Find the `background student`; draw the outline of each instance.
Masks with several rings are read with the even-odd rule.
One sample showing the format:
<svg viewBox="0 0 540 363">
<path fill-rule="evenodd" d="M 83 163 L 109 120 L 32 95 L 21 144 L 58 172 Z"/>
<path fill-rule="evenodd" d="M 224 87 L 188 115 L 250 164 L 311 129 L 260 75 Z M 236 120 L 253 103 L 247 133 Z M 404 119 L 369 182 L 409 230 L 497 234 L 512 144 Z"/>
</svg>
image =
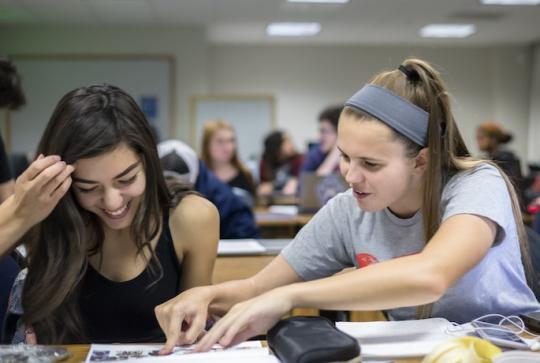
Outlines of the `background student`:
<svg viewBox="0 0 540 363">
<path fill-rule="evenodd" d="M 319 133 L 319 142 L 317 146 L 312 147 L 304 157 L 303 163 L 301 168 L 301 172 L 314 172 L 318 175 L 325 176 L 339 171 L 339 167 L 340 153 L 336 146 L 337 138 L 337 132 L 339 117 L 344 106 L 330 106 L 322 111 L 319 115 L 318 119 Z"/>
<path fill-rule="evenodd" d="M 520 159 L 512 151 L 505 147 L 513 138 L 512 134 L 502 128 L 502 126 L 494 122 L 484 122 L 477 128 L 476 139 L 479 150 L 484 153 L 485 157 L 493 161 L 508 175 L 518 188 L 518 191 L 522 192 L 521 188 L 523 179 L 521 171 Z"/>
<path fill-rule="evenodd" d="M 268 196 L 275 192 L 278 192 L 284 195 L 293 195 L 297 192 L 298 178 L 303 158 L 302 155 L 297 152 L 289 135 L 283 131 L 277 130 L 267 135 L 264 141 L 264 149 L 260 164 L 260 183 L 257 190 L 258 196 Z"/>
<path fill-rule="evenodd" d="M 11 110 L 16 110 L 25 104 L 26 100 L 21 85 L 20 77 L 14 64 L 8 59 L 0 56 L 0 110 L 6 109 Z M 14 185 L 11 173 L 8 159 L 1 134 L 0 135 L 0 204 L 12 194 Z"/>
<path fill-rule="evenodd" d="M 41 157 L 17 180 L 14 205 L 26 200 L 24 191 L 41 185 L 41 202 L 48 208 L 32 213 L 16 231 L 30 230 L 24 237 L 29 246 L 28 269 L 21 272 L 14 285 L 7 324 L 7 340 L 59 344 L 90 342 L 141 342 L 162 341 L 164 336 L 154 315 L 155 306 L 175 296 L 182 290 L 210 283 L 219 235 L 218 215 L 214 206 L 203 198 L 186 191 L 183 185 L 165 185 L 154 140 L 146 119 L 135 102 L 127 93 L 113 86 L 100 85 L 80 88 L 66 94 L 57 105 L 39 144 L 38 153 L 53 156 Z"/>
<path fill-rule="evenodd" d="M 323 207 L 286 248 L 268 266 L 251 278 L 190 290 L 155 309 L 159 321 L 168 338 L 163 353 L 170 351 L 175 344 L 194 341 L 202 329 L 208 312 L 226 314 L 198 343 L 198 350 L 208 350 L 214 341 L 229 346 L 266 331 L 292 308 L 301 307 L 341 310 L 386 310 L 392 319 L 409 319 L 435 316 L 462 323 L 488 313 L 515 314 L 538 310 L 540 306 L 526 282 L 526 267 L 530 265 L 518 201 L 508 177 L 493 163 L 471 159 L 451 113 L 449 95 L 438 72 L 427 62 L 408 58 L 398 69 L 378 74 L 346 103 L 338 128 L 338 146 L 342 154 L 340 169 L 352 189 L 335 197 Z M 333 275 L 347 267 L 357 267 L 355 271 Z"/>
<path fill-rule="evenodd" d="M 229 123 L 223 120 L 208 121 L 204 125 L 201 146 L 201 159 L 209 169 L 218 179 L 232 187 L 235 192 L 241 195 L 247 192 L 253 201 L 255 197 L 255 183 L 252 174 L 244 164 L 240 161 L 237 150 L 238 146 L 234 129 Z"/>
<path fill-rule="evenodd" d="M 158 151 L 162 167 L 166 176 L 186 181 L 192 186 L 194 190 L 201 194 L 214 204 L 218 210 L 220 218 L 220 239 L 227 239 L 260 238 L 259 232 L 251 206 L 242 196 L 235 194 L 229 186 L 218 179 L 212 172 L 208 170 L 203 162 L 199 160 L 194 150 L 186 144 L 178 140 L 166 140 L 158 144 Z"/>
<path fill-rule="evenodd" d="M 6 58 L 0 57 L 0 111 L 6 110 L 16 110 L 25 104 L 25 97 L 21 86 L 20 77 L 14 64 Z M 15 259 L 11 256 L 7 256 L 0 258 L 0 327 L 3 322 L 10 290 L 14 280 L 20 269 Z M 14 190 L 14 183 L 8 156 L 6 152 L 1 133 L 0 135 L 0 204 L 4 202 L 7 198 L 11 196 Z"/>
</svg>

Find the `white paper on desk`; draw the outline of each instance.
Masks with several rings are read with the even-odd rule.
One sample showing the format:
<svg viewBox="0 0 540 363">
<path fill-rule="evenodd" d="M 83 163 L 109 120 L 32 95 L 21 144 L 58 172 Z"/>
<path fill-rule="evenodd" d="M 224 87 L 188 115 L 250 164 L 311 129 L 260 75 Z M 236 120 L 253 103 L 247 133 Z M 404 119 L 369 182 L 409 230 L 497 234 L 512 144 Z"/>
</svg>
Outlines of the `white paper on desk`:
<svg viewBox="0 0 540 363">
<path fill-rule="evenodd" d="M 225 349 L 218 345 L 214 345 L 209 352 L 197 353 L 193 351 L 194 345 L 182 347 L 176 347 L 170 355 L 158 356 L 157 352 L 161 349 L 163 345 L 148 344 L 92 344 L 85 363 L 102 362 L 114 362 L 118 361 L 143 363 L 144 362 L 169 361 L 186 363 L 187 362 L 223 362 L 228 361 L 233 362 L 258 362 L 261 357 L 260 362 L 273 362 L 266 359 L 269 355 L 268 349 L 262 346 L 261 341 L 248 341 L 237 345 L 231 348 Z"/>
<path fill-rule="evenodd" d="M 335 324 L 339 329 L 352 336 L 358 339 L 361 349 L 361 354 L 363 358 L 370 359 L 389 359 L 425 356 L 430 352 L 439 344 L 449 339 L 456 337 L 465 335 L 470 331 L 465 327 L 461 329 L 455 327 L 447 320 L 443 318 L 432 318 L 421 320 L 395 321 L 367 322 L 339 322 Z"/>
<path fill-rule="evenodd" d="M 272 213 L 279 214 L 294 216 L 298 215 L 299 210 L 298 206 L 292 205 L 272 205 L 268 207 L 268 212 Z"/>
<path fill-rule="evenodd" d="M 227 255 L 248 254 L 264 253 L 267 249 L 262 245 L 255 239 L 228 239 L 224 240 L 220 240 L 218 247 L 218 255 Z"/>
</svg>

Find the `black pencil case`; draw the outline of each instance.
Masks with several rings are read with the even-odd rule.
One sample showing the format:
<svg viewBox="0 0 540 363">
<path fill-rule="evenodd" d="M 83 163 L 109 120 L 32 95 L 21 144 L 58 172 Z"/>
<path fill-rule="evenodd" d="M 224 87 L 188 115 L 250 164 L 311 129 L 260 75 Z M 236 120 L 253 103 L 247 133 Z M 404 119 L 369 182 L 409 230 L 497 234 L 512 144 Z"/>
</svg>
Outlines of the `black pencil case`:
<svg viewBox="0 0 540 363">
<path fill-rule="evenodd" d="M 295 316 L 280 321 L 272 328 L 268 331 L 267 338 L 268 344 L 276 356 L 280 359 L 282 363 L 299 363 L 360 362 L 360 347 L 356 339 L 337 329 L 331 321 L 323 317 L 313 316 Z"/>
</svg>

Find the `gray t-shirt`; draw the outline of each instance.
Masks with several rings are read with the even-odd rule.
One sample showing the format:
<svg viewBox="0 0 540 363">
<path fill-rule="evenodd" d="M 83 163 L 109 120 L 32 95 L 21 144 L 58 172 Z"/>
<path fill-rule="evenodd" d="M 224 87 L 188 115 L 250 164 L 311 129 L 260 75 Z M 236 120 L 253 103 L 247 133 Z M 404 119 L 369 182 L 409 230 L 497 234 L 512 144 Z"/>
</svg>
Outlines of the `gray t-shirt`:
<svg viewBox="0 0 540 363">
<path fill-rule="evenodd" d="M 472 214 L 486 217 L 497 224 L 497 233 L 495 242 L 487 254 L 473 269 L 468 272 L 434 304 L 433 317 L 442 317 L 460 324 L 489 313 L 508 315 L 539 310 L 540 306 L 525 280 L 518 239 L 509 194 L 503 179 L 497 169 L 486 163 L 472 170 L 461 172 L 452 177 L 444 188 L 441 203 L 443 221 L 456 214 Z M 376 212 L 366 212 L 360 209 L 350 189 L 329 201 L 297 235 L 281 254 L 302 279 L 309 280 L 327 277 L 347 267 L 361 268 L 373 263 L 421 252 L 425 245 L 421 211 L 408 219 L 399 219 L 387 209 Z M 416 307 L 402 307 L 387 311 L 392 320 L 415 319 Z M 396 279 L 400 279 L 400 271 L 395 271 Z"/>
</svg>

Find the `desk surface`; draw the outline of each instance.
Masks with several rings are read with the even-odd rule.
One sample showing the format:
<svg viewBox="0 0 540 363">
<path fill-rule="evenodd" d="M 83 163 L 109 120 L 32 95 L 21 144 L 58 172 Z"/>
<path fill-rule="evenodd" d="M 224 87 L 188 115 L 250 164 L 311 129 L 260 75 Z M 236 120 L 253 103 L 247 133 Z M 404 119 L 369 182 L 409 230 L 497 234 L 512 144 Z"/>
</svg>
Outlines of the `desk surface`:
<svg viewBox="0 0 540 363">
<path fill-rule="evenodd" d="M 269 212 L 267 208 L 259 208 L 255 210 L 255 218 L 257 226 L 260 228 L 262 237 L 267 238 L 293 238 L 303 226 L 309 222 L 313 216 L 313 214 L 297 214 L 293 215 Z"/>
<path fill-rule="evenodd" d="M 219 255 L 216 261 L 213 273 L 213 283 L 215 284 L 228 281 L 247 278 L 254 275 L 268 264 L 290 241 L 290 239 L 259 239 L 259 243 L 265 247 L 266 251 L 261 253 L 244 255 Z"/>
<path fill-rule="evenodd" d="M 309 221 L 313 216 L 313 214 L 293 214 L 295 215 L 287 214 L 275 213 L 264 210 L 255 210 L 255 216 L 256 222 L 259 227 L 270 227 L 293 226 L 297 226 L 301 227 L 309 222 Z"/>
<path fill-rule="evenodd" d="M 67 360 L 62 362 L 69 363 L 77 363 L 84 362 L 88 353 L 90 346 L 88 345 L 62 345 L 70 351 L 71 355 Z M 406 359 L 394 360 L 395 363 L 417 363 L 422 362 L 420 358 L 416 359 Z"/>
</svg>

